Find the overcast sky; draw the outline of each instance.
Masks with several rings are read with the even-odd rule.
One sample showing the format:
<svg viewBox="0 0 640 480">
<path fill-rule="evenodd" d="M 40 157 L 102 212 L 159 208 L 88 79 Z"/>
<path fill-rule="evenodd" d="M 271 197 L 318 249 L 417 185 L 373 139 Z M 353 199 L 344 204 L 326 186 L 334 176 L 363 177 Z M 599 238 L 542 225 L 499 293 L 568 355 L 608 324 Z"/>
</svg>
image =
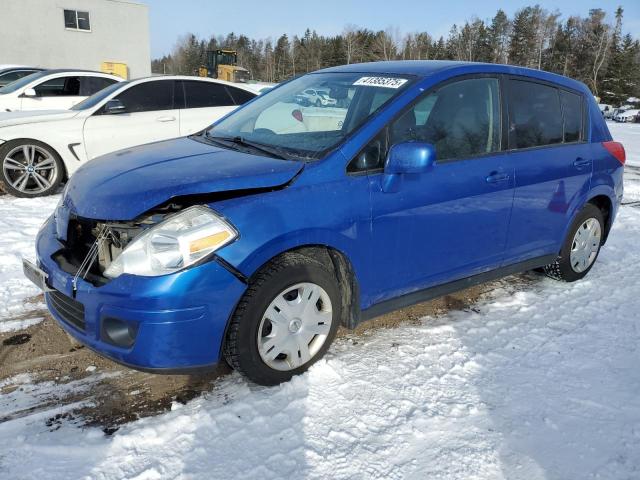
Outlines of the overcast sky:
<svg viewBox="0 0 640 480">
<path fill-rule="evenodd" d="M 253 38 L 276 38 L 283 33 L 301 35 L 307 27 L 321 34 L 331 35 L 341 32 L 346 24 L 352 24 L 376 30 L 394 27 L 403 32 L 427 31 L 433 36 L 447 35 L 452 23 L 460 24 L 474 16 L 489 20 L 499 8 L 503 8 L 510 17 L 522 6 L 538 4 L 551 11 L 557 9 L 566 17 L 575 14 L 585 16 L 591 8 L 603 8 L 609 12 L 613 22 L 613 13 L 619 4 L 625 9 L 624 29 L 636 37 L 640 36 L 640 0 L 599 0 L 533 0 L 529 2 L 518 0 L 506 2 L 499 0 L 324 0 L 320 2 L 306 2 L 302 0 L 244 0 L 238 1 L 202 0 L 138 0 L 149 5 L 150 17 L 152 58 L 156 58 L 171 51 L 178 37 L 189 32 L 205 38 L 230 32 L 243 33 Z"/>
</svg>

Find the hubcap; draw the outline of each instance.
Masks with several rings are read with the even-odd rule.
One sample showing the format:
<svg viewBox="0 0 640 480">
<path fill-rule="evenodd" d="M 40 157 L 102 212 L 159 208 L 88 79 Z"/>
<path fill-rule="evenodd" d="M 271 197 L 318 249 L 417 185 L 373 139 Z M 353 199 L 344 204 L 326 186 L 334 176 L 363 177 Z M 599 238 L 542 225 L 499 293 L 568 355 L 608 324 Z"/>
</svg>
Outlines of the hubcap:
<svg viewBox="0 0 640 480">
<path fill-rule="evenodd" d="M 331 329 L 333 318 L 331 301 L 325 290 L 317 284 L 311 283 L 300 283 L 285 289 L 274 298 L 264 313 L 258 331 L 258 350 L 263 361 L 270 367 L 276 370 L 287 371 L 295 369 L 309 362 L 323 346 Z"/>
<path fill-rule="evenodd" d="M 589 218 L 580 226 L 574 236 L 570 256 L 570 262 L 573 270 L 578 273 L 583 272 L 589 268 L 595 260 L 599 249 L 601 238 L 601 227 L 599 221 L 594 218 Z"/>
<path fill-rule="evenodd" d="M 35 145 L 22 145 L 11 150 L 4 158 L 2 164 L 4 177 L 12 187 L 21 192 L 35 194 L 41 193 L 51 188 L 57 175 L 57 168 L 55 160 L 47 150 Z"/>
</svg>

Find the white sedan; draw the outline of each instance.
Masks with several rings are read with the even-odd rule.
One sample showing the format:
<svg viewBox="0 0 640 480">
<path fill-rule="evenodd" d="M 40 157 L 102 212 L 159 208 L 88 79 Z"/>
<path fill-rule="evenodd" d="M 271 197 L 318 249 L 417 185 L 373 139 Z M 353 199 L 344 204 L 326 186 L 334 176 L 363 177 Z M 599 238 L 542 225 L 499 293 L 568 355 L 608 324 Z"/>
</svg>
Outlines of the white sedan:
<svg viewBox="0 0 640 480">
<path fill-rule="evenodd" d="M 76 70 L 44 70 L 23 77 L 0 88 L 0 112 L 53 109 L 67 109 L 106 87 L 117 82 L 123 82 L 122 78 L 112 75 L 99 72 Z"/>
<path fill-rule="evenodd" d="M 640 109 L 627 109 L 629 110 L 622 111 L 618 113 L 613 117 L 616 122 L 623 122 L 623 123 L 636 121 L 636 119 L 640 114 Z"/>
<path fill-rule="evenodd" d="M 61 182 L 72 175 L 82 163 L 104 154 L 142 144 L 189 135 L 200 131 L 254 97 L 255 93 L 243 86 L 213 79 L 197 77 L 165 76 L 145 78 L 111 85 L 68 110 L 0 113 L 0 186 L 7 193 L 21 197 L 36 197 L 54 193 Z"/>
</svg>

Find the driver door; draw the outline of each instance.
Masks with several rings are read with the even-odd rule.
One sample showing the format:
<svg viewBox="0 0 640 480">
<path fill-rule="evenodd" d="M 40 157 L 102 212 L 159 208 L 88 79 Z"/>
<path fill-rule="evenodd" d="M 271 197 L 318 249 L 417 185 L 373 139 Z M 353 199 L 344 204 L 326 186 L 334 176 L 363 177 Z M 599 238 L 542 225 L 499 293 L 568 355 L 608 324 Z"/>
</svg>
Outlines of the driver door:
<svg viewBox="0 0 640 480">
<path fill-rule="evenodd" d="M 371 190 L 373 251 L 378 263 L 378 275 L 372 298 L 376 302 L 483 272 L 500 266 L 505 250 L 507 230 L 513 202 L 514 178 L 508 155 L 501 153 L 501 115 L 499 79 L 490 77 L 473 77 L 448 83 L 425 94 L 394 121 L 355 158 L 352 169 L 367 168 Z M 418 174 L 403 174 L 396 192 L 383 192 L 384 160 L 391 145 L 409 141 L 419 141 L 435 145 L 436 161 L 430 171 Z"/>
<path fill-rule="evenodd" d="M 179 110 L 175 108 L 174 101 L 175 80 L 158 79 L 134 85 L 119 94 L 115 99 L 120 100 L 125 108 L 124 112 L 116 114 L 106 114 L 102 108 L 85 120 L 83 135 L 88 158 L 92 159 L 98 156 L 115 151 L 151 142 L 180 137 L 179 118 Z"/>
</svg>

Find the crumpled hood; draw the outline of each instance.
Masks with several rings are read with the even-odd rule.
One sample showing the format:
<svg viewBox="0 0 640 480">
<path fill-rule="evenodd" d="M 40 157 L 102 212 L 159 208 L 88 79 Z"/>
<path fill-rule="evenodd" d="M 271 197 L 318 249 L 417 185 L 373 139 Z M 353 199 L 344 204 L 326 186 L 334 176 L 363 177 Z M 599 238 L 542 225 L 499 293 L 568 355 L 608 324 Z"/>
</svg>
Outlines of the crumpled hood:
<svg viewBox="0 0 640 480">
<path fill-rule="evenodd" d="M 303 167 L 304 163 L 243 153 L 218 147 L 187 137 L 140 146 L 106 155 L 88 162 L 74 174 L 68 184 L 62 206 L 81 217 L 103 220 L 130 220 L 173 197 L 239 190 L 278 187 L 290 181 Z"/>
<path fill-rule="evenodd" d="M 64 110 L 39 110 L 35 111 L 22 111 L 0 112 L 0 128 L 2 127 L 35 123 L 58 120 L 62 120 L 74 117 L 79 113 L 78 111 Z"/>
</svg>

